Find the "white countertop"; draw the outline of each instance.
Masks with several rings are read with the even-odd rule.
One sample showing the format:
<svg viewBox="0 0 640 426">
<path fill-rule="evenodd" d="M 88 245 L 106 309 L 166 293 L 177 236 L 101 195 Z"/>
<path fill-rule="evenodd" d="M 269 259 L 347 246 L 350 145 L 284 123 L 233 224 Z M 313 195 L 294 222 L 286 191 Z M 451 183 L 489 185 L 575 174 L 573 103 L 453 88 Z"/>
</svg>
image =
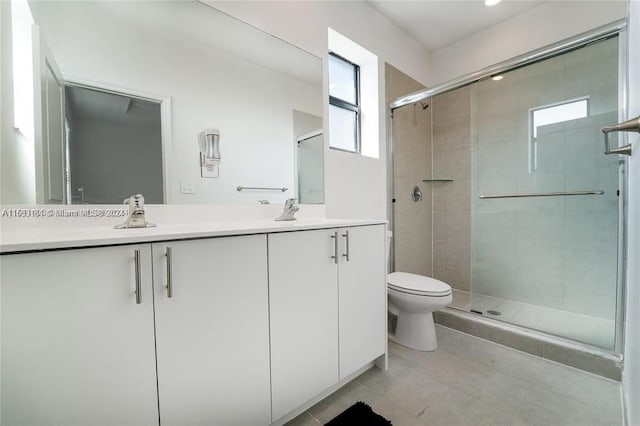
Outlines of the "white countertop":
<svg viewBox="0 0 640 426">
<path fill-rule="evenodd" d="M 125 244 L 129 244 L 186 239 L 281 232 L 379 224 L 386 224 L 385 220 L 340 219 L 314 218 L 303 218 L 293 221 L 277 222 L 272 219 L 244 220 L 221 220 L 184 222 L 174 221 L 158 223 L 156 227 L 148 228 L 114 229 L 112 219 L 109 223 L 79 224 L 75 226 L 56 226 L 52 223 L 45 226 L 13 226 L 4 222 L 0 234 L 0 253 L 6 253 L 79 247 L 86 247 Z"/>
</svg>

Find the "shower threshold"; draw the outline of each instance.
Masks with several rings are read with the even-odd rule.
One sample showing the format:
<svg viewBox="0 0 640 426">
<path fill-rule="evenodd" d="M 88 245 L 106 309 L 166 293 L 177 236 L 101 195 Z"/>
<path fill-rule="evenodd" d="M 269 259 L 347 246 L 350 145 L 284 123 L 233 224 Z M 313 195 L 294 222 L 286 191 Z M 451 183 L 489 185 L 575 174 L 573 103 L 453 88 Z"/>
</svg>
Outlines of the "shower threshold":
<svg viewBox="0 0 640 426">
<path fill-rule="evenodd" d="M 536 305 L 523 303 L 484 295 L 478 295 L 454 289 L 452 302 L 449 307 L 481 314 L 502 321 L 562 337 L 611 351 L 614 346 L 615 330 L 615 321 Z"/>
<path fill-rule="evenodd" d="M 438 324 L 545 358 L 615 380 L 620 380 L 621 362 L 620 357 L 612 353 L 615 325 L 614 321 L 583 315 L 481 295 L 477 295 L 454 289 L 453 300 L 449 307 L 436 313 L 435 320 Z"/>
</svg>

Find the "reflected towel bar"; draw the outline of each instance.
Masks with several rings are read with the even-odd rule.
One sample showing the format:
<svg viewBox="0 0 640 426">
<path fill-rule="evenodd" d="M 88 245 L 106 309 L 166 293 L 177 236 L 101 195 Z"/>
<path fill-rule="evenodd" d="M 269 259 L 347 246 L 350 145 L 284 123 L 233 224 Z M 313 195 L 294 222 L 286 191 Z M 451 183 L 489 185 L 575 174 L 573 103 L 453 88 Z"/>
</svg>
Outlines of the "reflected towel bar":
<svg viewBox="0 0 640 426">
<path fill-rule="evenodd" d="M 284 192 L 288 190 L 288 188 L 284 187 L 253 187 L 240 186 L 236 187 L 237 191 L 250 190 L 262 190 L 269 191 L 271 190 Z"/>
<path fill-rule="evenodd" d="M 599 190 L 595 190 L 591 191 L 585 191 L 563 192 L 537 193 L 523 194 L 501 195 L 480 195 L 479 198 L 482 199 L 514 198 L 539 197 L 567 196 L 584 195 L 603 195 L 605 191 Z"/>
</svg>

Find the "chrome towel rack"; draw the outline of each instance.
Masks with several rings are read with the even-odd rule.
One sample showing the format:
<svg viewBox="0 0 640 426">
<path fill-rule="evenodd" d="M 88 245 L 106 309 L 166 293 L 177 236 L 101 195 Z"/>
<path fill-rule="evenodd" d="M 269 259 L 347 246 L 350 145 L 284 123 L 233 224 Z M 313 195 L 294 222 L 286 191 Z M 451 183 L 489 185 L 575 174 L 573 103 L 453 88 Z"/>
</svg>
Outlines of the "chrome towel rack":
<svg viewBox="0 0 640 426">
<path fill-rule="evenodd" d="M 236 187 L 237 191 L 250 190 L 254 190 L 275 191 L 279 191 L 284 192 L 288 190 L 288 188 L 284 187 L 255 187 L 241 186 Z"/>
<path fill-rule="evenodd" d="M 479 198 L 484 199 L 515 198 L 538 197 L 572 196 L 591 195 L 604 195 L 604 191 L 600 190 L 594 190 L 590 191 L 584 191 L 562 192 L 536 193 L 521 194 L 501 195 L 480 195 Z"/>
</svg>

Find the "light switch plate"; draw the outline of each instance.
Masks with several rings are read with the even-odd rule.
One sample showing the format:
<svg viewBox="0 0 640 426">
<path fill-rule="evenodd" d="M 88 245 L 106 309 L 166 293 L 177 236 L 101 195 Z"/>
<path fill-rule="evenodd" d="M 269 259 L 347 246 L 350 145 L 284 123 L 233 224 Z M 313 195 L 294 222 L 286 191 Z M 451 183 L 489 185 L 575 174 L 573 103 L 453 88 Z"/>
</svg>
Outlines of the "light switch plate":
<svg viewBox="0 0 640 426">
<path fill-rule="evenodd" d="M 195 194 L 195 185 L 193 181 L 185 180 L 181 180 L 181 185 L 180 192 L 183 194 Z"/>
</svg>

